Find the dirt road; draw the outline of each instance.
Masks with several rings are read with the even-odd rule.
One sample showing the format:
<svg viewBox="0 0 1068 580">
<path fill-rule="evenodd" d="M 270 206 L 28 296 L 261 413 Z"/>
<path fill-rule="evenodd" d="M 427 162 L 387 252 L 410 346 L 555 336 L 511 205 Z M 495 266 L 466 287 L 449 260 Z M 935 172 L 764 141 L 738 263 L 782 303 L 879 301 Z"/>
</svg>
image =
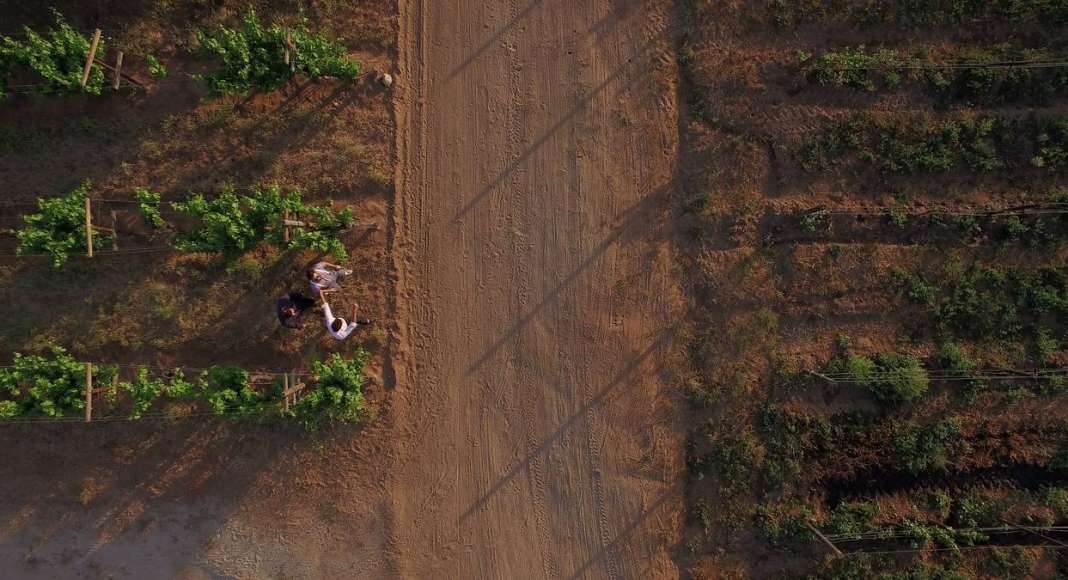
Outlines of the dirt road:
<svg viewBox="0 0 1068 580">
<path fill-rule="evenodd" d="M 401 3 L 401 96 L 398 112 L 400 168 L 395 247 L 401 344 L 395 400 L 395 465 L 391 481 L 394 563 L 400 576 L 463 578 L 650 578 L 676 575 L 669 553 L 677 542 L 682 510 L 680 416 L 666 375 L 680 320 L 667 224 L 678 131 L 668 2 L 519 0 L 508 2 L 415 0 Z"/>
</svg>

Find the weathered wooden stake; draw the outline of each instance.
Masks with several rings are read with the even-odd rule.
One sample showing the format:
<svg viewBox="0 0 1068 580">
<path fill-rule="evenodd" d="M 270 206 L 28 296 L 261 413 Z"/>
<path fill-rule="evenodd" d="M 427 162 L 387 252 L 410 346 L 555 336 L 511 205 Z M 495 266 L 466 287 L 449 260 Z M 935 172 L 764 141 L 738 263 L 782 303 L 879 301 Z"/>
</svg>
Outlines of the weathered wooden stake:
<svg viewBox="0 0 1068 580">
<path fill-rule="evenodd" d="M 92 364 L 87 362 L 85 365 L 86 375 L 85 400 L 85 422 L 91 422 L 92 412 Z"/>
<path fill-rule="evenodd" d="M 291 72 L 295 72 L 296 51 L 291 38 L 291 33 L 287 32 L 285 40 L 286 49 L 285 50 L 285 64 L 290 67 Z"/>
<path fill-rule="evenodd" d="M 81 88 L 85 88 L 90 74 L 92 65 L 94 61 L 101 34 L 101 29 L 95 29 L 87 59 L 83 71 L 80 82 Z"/>
<path fill-rule="evenodd" d="M 123 60 L 123 52 L 118 50 L 116 61 L 114 73 L 113 88 L 115 91 L 119 90 L 122 77 L 121 75 L 121 71 Z"/>
<path fill-rule="evenodd" d="M 283 389 L 284 406 L 284 410 L 288 413 L 289 407 L 289 393 L 288 395 L 289 387 L 289 374 L 287 373 L 283 375 L 283 383 L 284 391 Z"/>
<path fill-rule="evenodd" d="M 114 210 L 111 211 L 112 229 L 112 250 L 118 250 L 118 246 L 117 223 L 117 212 Z"/>
<path fill-rule="evenodd" d="M 92 230 L 93 230 L 91 214 L 91 201 L 89 197 L 85 197 L 85 225 L 87 245 L 87 253 L 89 258 L 93 257 L 93 247 Z"/>
<path fill-rule="evenodd" d="M 283 216 L 283 225 L 284 223 L 283 232 L 283 239 L 287 244 L 290 240 L 290 234 L 289 217 L 290 215 L 288 210 L 285 210 Z"/>
</svg>

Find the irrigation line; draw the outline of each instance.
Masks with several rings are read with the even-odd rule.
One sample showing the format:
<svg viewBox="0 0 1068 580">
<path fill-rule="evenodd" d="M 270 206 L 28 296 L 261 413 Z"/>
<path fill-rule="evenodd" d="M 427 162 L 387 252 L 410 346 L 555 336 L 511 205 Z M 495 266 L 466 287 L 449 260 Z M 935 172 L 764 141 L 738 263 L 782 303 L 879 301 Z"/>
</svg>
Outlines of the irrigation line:
<svg viewBox="0 0 1068 580">
<path fill-rule="evenodd" d="M 169 366 L 146 364 L 112 363 L 99 362 L 92 362 L 93 365 L 104 367 L 113 367 L 138 370 L 142 368 L 153 369 L 164 371 L 184 371 L 201 372 L 210 370 L 210 368 L 186 366 L 182 365 L 174 366 Z M 294 371 L 290 372 L 251 370 L 243 369 L 249 376 L 263 376 L 278 377 L 289 376 L 308 377 L 313 376 L 313 373 L 307 372 L 298 372 Z M 0 365 L 0 369 L 4 369 L 15 368 L 15 365 Z"/>
<path fill-rule="evenodd" d="M 1008 534 L 1029 532 L 1033 530 L 1041 532 L 1063 532 L 1068 531 L 1068 526 L 1030 527 L 1022 529 L 1009 526 L 999 526 L 995 527 L 955 528 L 940 528 L 954 533 L 958 532 L 967 533 L 976 532 L 986 534 Z M 861 541 L 875 539 L 896 539 L 906 537 L 913 537 L 910 533 L 900 529 L 892 529 L 884 532 L 872 531 L 855 534 L 847 534 L 827 535 L 828 539 L 836 542 Z"/>
<path fill-rule="evenodd" d="M 850 551 L 845 553 L 847 557 L 858 554 L 883 555 L 913 553 L 944 552 L 973 551 L 998 549 L 1019 548 L 1062 549 L 1068 549 L 1063 546 L 1048 544 L 1017 544 L 1013 545 L 996 545 L 974 546 L 963 546 L 955 548 L 931 548 L 869 551 L 863 550 Z"/>
<path fill-rule="evenodd" d="M 87 422 L 81 417 L 68 416 L 62 417 L 36 417 L 17 419 L 6 419 L 0 420 L 0 425 L 39 424 L 75 423 L 89 425 L 97 423 L 140 422 L 145 421 L 216 417 L 251 416 L 255 415 L 268 416 L 264 412 L 240 411 L 228 411 L 223 413 L 209 412 L 200 412 L 173 414 L 162 413 L 144 414 L 137 418 L 116 415 L 112 416 L 94 417 L 91 422 Z"/>
<path fill-rule="evenodd" d="M 984 62 L 969 62 L 916 64 L 857 66 L 827 67 L 834 71 L 856 70 L 939 70 L 1004 68 L 1002 69 L 1031 68 L 1056 68 L 1068 66 L 1068 60 L 1050 59 L 1048 60 L 1027 60 Z"/>
</svg>

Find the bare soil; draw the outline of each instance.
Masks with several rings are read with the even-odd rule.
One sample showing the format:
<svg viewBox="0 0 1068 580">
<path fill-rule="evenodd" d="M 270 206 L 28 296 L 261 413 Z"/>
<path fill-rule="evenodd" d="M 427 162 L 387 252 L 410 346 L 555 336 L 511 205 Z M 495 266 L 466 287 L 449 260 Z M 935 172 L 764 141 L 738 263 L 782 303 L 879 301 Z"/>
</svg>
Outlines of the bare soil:
<svg viewBox="0 0 1068 580">
<path fill-rule="evenodd" d="M 504 6 L 470 0 L 448 3 L 425 1 L 402 4 L 401 79 L 405 82 L 397 217 L 398 329 L 404 349 L 398 353 L 398 387 L 394 402 L 396 467 L 391 479 L 397 571 L 403 576 L 526 578 L 651 578 L 678 575 L 672 560 L 682 517 L 680 408 L 671 383 L 684 321 L 673 262 L 675 164 L 678 145 L 670 3 L 532 1 Z"/>
<path fill-rule="evenodd" d="M 677 282 L 679 116 L 674 3 L 538 0 L 508 2 L 403 0 L 395 3 L 312 1 L 304 5 L 311 20 L 344 37 L 369 65 L 395 70 L 394 90 L 385 93 L 365 80 L 346 90 L 315 83 L 249 99 L 205 102 L 194 87 L 137 102 L 21 102 L 1 114 L 16 141 L 37 145 L 0 149 L 0 169 L 10 180 L 9 202 L 56 194 L 90 176 L 110 195 L 137 181 L 172 199 L 230 177 L 247 184 L 277 182 L 306 189 L 313 200 L 335 199 L 382 226 L 372 236 L 352 240 L 352 265 L 361 279 L 351 296 L 386 322 L 385 331 L 358 339 L 373 350 L 377 418 L 366 426 L 311 437 L 286 427 L 191 419 L 185 421 L 2 426 L 0 435 L 0 568 L 19 578 L 654 578 L 677 577 L 684 517 L 683 450 L 686 411 L 675 387 L 686 362 L 687 301 Z M 13 260 L 0 265 L 0 298 L 12 307 L 0 350 L 32 349 L 59 339 L 81 356 L 98 360 L 197 365 L 232 362 L 264 369 L 300 365 L 340 348 L 312 330 L 282 336 L 263 301 L 290 287 L 309 255 L 280 256 L 264 251 L 228 268 L 198 257 L 147 257 L 108 263 L 78 259 L 60 279 L 43 264 Z M 146 0 L 128 5 L 61 3 L 60 9 L 81 29 L 107 23 L 132 32 L 121 41 L 128 48 L 171 55 L 193 23 L 230 22 L 243 6 L 202 2 L 184 5 Z M 40 24 L 47 19 L 15 2 L 0 5 L 18 23 Z M 286 2 L 254 2 L 270 16 L 291 17 L 296 7 Z"/>
</svg>

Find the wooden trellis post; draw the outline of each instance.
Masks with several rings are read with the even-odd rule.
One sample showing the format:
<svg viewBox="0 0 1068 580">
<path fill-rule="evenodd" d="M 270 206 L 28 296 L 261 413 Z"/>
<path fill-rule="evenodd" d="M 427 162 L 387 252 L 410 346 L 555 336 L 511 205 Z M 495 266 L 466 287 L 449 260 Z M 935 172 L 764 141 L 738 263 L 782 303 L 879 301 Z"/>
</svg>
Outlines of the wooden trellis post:
<svg viewBox="0 0 1068 580">
<path fill-rule="evenodd" d="M 118 250 L 117 220 L 117 215 L 115 210 L 112 210 L 111 212 L 112 229 L 111 227 L 112 239 L 112 250 Z"/>
<path fill-rule="evenodd" d="M 287 31 L 285 39 L 285 50 L 284 52 L 285 64 L 289 66 L 291 72 L 295 72 L 296 54 L 296 50 L 291 37 L 291 33 Z"/>
<path fill-rule="evenodd" d="M 92 258 L 93 256 L 92 222 L 91 211 L 91 201 L 89 197 L 86 197 L 84 201 L 85 203 L 85 227 L 88 257 Z"/>
<path fill-rule="evenodd" d="M 284 384 L 286 387 L 283 393 L 284 404 L 284 408 L 287 412 L 291 404 L 296 404 L 296 396 L 306 387 L 305 383 L 297 381 L 296 373 L 293 371 L 291 379 L 288 373 L 284 376 Z"/>
<path fill-rule="evenodd" d="M 288 210 L 285 210 L 283 216 L 283 238 L 284 242 L 288 244 L 290 240 L 290 226 L 287 224 L 290 220 L 290 214 Z M 287 54 L 288 57 L 288 51 Z"/>
<path fill-rule="evenodd" d="M 116 59 L 115 70 L 114 69 L 113 90 L 119 90 L 121 81 L 121 69 L 123 61 L 123 51 L 118 51 Z"/>
<path fill-rule="evenodd" d="M 287 373 L 283 375 L 283 389 L 284 409 L 287 413 L 289 409 L 289 399 L 287 393 L 289 389 L 289 374 Z"/>
<path fill-rule="evenodd" d="M 84 89 L 87 83 L 95 57 L 101 35 L 101 29 L 95 29 L 87 59 L 83 71 L 80 81 L 81 88 Z"/>
<path fill-rule="evenodd" d="M 92 414 L 92 363 L 87 362 L 85 365 L 86 375 L 85 398 L 85 422 L 91 422 Z"/>
</svg>

